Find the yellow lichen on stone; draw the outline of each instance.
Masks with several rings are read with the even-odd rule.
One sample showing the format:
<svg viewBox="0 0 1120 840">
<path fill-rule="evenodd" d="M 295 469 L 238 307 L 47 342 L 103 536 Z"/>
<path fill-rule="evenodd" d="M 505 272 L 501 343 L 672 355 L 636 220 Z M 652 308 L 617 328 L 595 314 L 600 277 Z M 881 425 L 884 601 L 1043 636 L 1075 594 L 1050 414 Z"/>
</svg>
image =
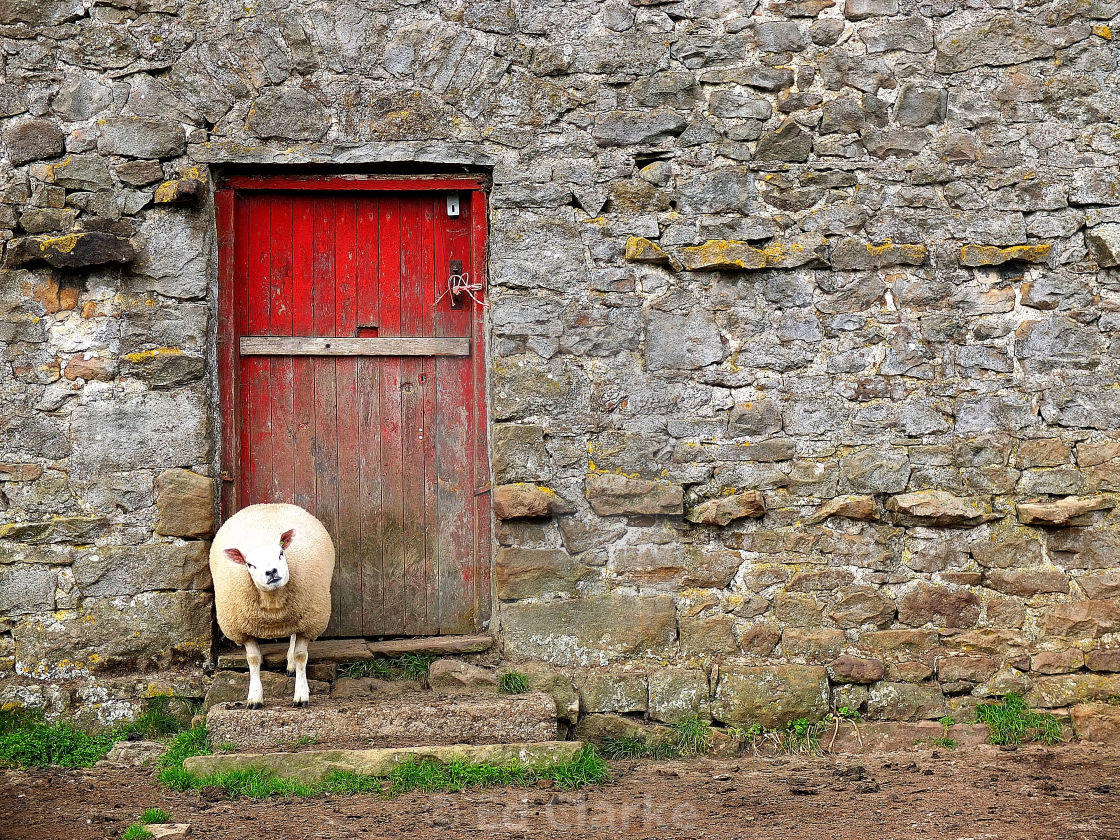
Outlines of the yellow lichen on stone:
<svg viewBox="0 0 1120 840">
<path fill-rule="evenodd" d="M 68 234 L 60 237 L 46 238 L 39 241 L 39 247 L 42 252 L 53 251 L 60 253 L 69 253 L 75 248 L 79 240 L 79 234 Z"/>
<path fill-rule="evenodd" d="M 1108 40 L 1113 40 L 1113 34 L 1110 27 L 1102 24 L 1092 27 L 1093 34 L 1094 34 L 1103 39 Z"/>
<path fill-rule="evenodd" d="M 1050 243 L 1029 245 L 1018 245 L 1005 248 L 989 245 L 967 244 L 960 249 L 960 261 L 961 265 L 972 267 L 983 266 L 997 266 L 1011 261 L 1038 262 L 1044 260 L 1051 251 L 1052 247 Z"/>
<path fill-rule="evenodd" d="M 678 261 L 656 243 L 644 237 L 632 236 L 627 239 L 625 246 L 624 258 L 629 261 L 668 265 L 677 270 L 681 267 Z"/>
<path fill-rule="evenodd" d="M 126 354 L 124 357 L 127 361 L 135 363 L 146 361 L 159 356 L 170 355 L 181 355 L 183 351 L 178 348 L 162 347 L 153 349 Z"/>
</svg>

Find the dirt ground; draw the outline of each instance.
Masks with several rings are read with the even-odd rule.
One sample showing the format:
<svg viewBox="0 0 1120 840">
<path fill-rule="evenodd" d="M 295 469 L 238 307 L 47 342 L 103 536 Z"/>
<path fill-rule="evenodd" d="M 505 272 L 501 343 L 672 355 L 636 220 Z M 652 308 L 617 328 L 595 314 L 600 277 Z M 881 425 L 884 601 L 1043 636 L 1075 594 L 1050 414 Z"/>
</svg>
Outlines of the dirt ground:
<svg viewBox="0 0 1120 840">
<path fill-rule="evenodd" d="M 865 756 L 711 759 L 665 762 L 614 762 L 609 784 L 576 792 L 507 788 L 469 791 L 463 794 L 409 794 L 390 800 L 372 796 L 326 796 L 308 800 L 210 801 L 198 793 L 176 794 L 156 788 L 147 770 L 27 771 L 0 773 L 0 840 L 101 840 L 116 837 L 148 807 L 162 807 L 178 821 L 191 823 L 193 837 L 203 840 L 303 840 L 307 838 L 490 838 L 521 840 L 541 838 L 709 838 L 753 840 L 868 840 L 964 840 L 1120 840 L 1120 749 L 1080 745 L 1054 747 L 1026 746 L 1013 750 L 983 747 L 953 751 L 926 748 L 905 753 Z"/>
</svg>

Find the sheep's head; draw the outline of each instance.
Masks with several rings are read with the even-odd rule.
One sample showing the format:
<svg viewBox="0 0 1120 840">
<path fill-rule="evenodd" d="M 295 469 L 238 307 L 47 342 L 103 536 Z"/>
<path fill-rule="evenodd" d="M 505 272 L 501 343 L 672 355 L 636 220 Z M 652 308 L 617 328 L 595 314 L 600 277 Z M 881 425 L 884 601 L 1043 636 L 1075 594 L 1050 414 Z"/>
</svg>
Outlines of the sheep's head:
<svg viewBox="0 0 1120 840">
<path fill-rule="evenodd" d="M 241 548 L 229 548 L 225 550 L 226 557 L 231 561 L 245 566 L 255 586 L 261 591 L 270 592 L 281 588 L 287 584 L 289 579 L 289 571 L 285 556 L 285 549 L 289 546 L 294 535 L 294 529 L 290 529 L 281 534 L 278 541 L 270 541 L 255 545 L 246 545 Z"/>
</svg>

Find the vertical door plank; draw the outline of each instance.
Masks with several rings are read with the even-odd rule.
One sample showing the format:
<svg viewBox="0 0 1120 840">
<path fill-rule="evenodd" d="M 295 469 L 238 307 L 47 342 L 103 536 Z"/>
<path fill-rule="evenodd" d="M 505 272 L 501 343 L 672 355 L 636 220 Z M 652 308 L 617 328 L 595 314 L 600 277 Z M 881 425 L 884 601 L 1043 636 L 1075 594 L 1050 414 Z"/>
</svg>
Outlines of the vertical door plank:
<svg viewBox="0 0 1120 840">
<path fill-rule="evenodd" d="M 250 467 L 250 491 L 247 504 L 267 502 L 272 483 L 271 373 L 269 358 L 248 360 L 249 399 L 248 404 L 251 431 L 249 445 Z M 269 327 L 270 279 L 270 242 L 271 220 L 270 195 L 254 195 L 250 200 L 248 282 L 247 286 L 248 334 L 267 334 Z"/>
<path fill-rule="evenodd" d="M 312 360 L 314 381 L 314 429 L 313 448 L 316 479 L 315 514 L 323 523 L 339 549 L 337 417 L 334 358 L 316 357 Z M 335 329 L 335 226 L 333 197 L 317 195 L 312 201 L 313 246 L 312 250 L 313 332 L 315 336 L 333 336 Z M 325 635 L 338 635 L 340 608 L 340 575 L 337 564 L 332 586 L 332 618 Z"/>
<path fill-rule="evenodd" d="M 424 563 L 423 440 L 423 402 L 420 390 L 421 360 L 415 357 L 402 358 L 401 432 L 403 451 L 404 538 L 403 622 L 410 629 L 426 620 L 424 597 Z M 420 334 L 422 327 L 422 256 L 424 248 L 422 208 L 420 196 L 411 195 L 401 200 L 401 250 L 402 268 L 401 291 L 401 335 L 412 336 Z"/>
<path fill-rule="evenodd" d="M 294 502 L 294 419 L 292 358 L 288 356 L 275 356 L 270 359 L 271 374 L 270 379 L 272 415 L 272 479 L 268 502 L 289 503 Z M 291 336 L 293 316 L 292 310 L 293 262 L 292 200 L 289 194 L 277 193 L 271 197 L 269 300 L 269 318 L 268 331 L 270 335 Z"/>
<path fill-rule="evenodd" d="M 357 361 L 358 415 L 360 443 L 358 454 L 359 488 L 360 572 L 363 581 L 361 635 L 379 635 L 382 631 L 382 615 L 384 596 L 382 581 L 381 468 L 380 374 L 378 357 L 359 357 Z M 359 199 L 356 220 L 356 233 L 358 244 L 358 326 L 379 324 L 380 261 L 382 257 L 379 228 L 380 206 L 376 194 L 364 195 Z"/>
<path fill-rule="evenodd" d="M 360 502 L 358 473 L 358 453 L 362 444 L 359 436 L 356 357 L 335 357 L 338 440 L 338 524 L 339 542 L 338 573 L 340 582 L 339 627 L 342 635 L 360 635 L 362 631 L 362 590 L 360 544 Z M 336 290 L 335 334 L 339 336 L 355 336 L 357 304 L 356 199 L 352 193 L 340 196 L 336 201 L 335 226 L 335 268 Z"/>
<path fill-rule="evenodd" d="M 247 197 L 232 193 L 234 242 L 233 253 L 233 271 L 230 303 L 224 310 L 219 307 L 219 318 L 232 327 L 231 345 L 228 351 L 232 356 L 236 377 L 230 385 L 237 386 L 231 413 L 223 415 L 223 423 L 234 425 L 230 431 L 238 437 L 234 447 L 237 459 L 222 463 L 234 480 L 228 484 L 233 487 L 230 504 L 222 510 L 223 520 L 247 504 L 250 471 L 249 448 L 250 421 L 247 413 L 249 390 L 248 364 L 239 357 L 236 346 L 238 337 L 247 333 L 247 294 L 249 218 Z"/>
<path fill-rule="evenodd" d="M 475 569 L 472 533 L 473 503 L 471 396 L 471 358 L 440 357 L 435 359 L 437 374 L 437 435 L 436 446 L 439 519 L 437 524 L 440 633 L 463 633 L 475 629 Z M 441 261 L 461 260 L 466 270 L 471 271 L 469 243 L 462 217 L 449 219 L 444 213 Z M 437 334 L 445 336 L 468 335 L 475 304 L 467 298 L 461 310 L 452 310 L 450 298 L 445 296 L 437 310 Z M 478 348 L 472 347 L 472 354 L 478 353 Z"/>
<path fill-rule="evenodd" d="M 491 511 L 492 485 L 491 463 L 488 442 L 487 369 L 484 311 L 477 305 L 472 308 L 471 328 L 472 340 L 472 354 L 469 361 L 472 367 L 470 402 L 473 422 L 474 546 L 474 595 L 476 607 L 471 629 L 478 629 L 488 624 L 491 617 L 492 515 Z M 487 226 L 486 195 L 480 190 L 470 192 L 470 200 L 464 220 L 470 227 L 471 269 L 473 278 L 486 285 Z M 485 289 L 478 295 L 485 301 Z"/>
<path fill-rule="evenodd" d="M 404 506 L 403 468 L 404 448 L 402 438 L 402 366 L 400 357 L 386 357 L 380 360 L 380 381 L 379 385 L 381 436 L 380 464 L 382 488 L 382 589 L 383 593 L 382 632 L 387 634 L 407 632 L 403 619 L 405 590 L 404 520 L 409 513 Z M 391 337 L 401 335 L 402 264 L 404 248 L 401 213 L 404 202 L 397 194 L 386 194 L 380 200 L 380 214 L 380 335 Z"/>
<path fill-rule="evenodd" d="M 310 357 L 292 357 L 292 383 L 294 415 L 293 467 L 294 503 L 314 512 L 316 479 L 314 461 L 314 363 Z M 314 333 L 313 289 L 314 231 L 312 197 L 294 193 L 293 201 L 292 240 L 293 272 L 292 299 L 292 335 L 309 336 Z"/>
<path fill-rule="evenodd" d="M 422 401 L 422 427 L 423 473 L 421 481 L 424 509 L 423 543 L 425 619 L 420 632 L 427 634 L 438 634 L 438 596 L 436 585 L 437 553 L 436 525 L 438 518 L 435 438 L 436 426 L 435 357 L 420 358 L 419 384 Z M 430 194 L 423 196 L 424 221 L 424 242 L 421 290 L 422 335 L 435 336 L 435 309 L 436 283 L 441 271 L 437 256 L 437 236 L 440 215 L 445 215 L 445 205 L 441 207 L 437 197 Z"/>
</svg>

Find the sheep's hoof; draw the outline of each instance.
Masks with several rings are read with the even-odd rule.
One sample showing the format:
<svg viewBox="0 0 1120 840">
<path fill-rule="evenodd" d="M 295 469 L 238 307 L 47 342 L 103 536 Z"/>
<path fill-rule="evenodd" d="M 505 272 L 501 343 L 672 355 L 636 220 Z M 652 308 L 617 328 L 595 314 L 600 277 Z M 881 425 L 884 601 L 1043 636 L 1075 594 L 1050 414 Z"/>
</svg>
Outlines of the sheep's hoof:
<svg viewBox="0 0 1120 840">
<path fill-rule="evenodd" d="M 254 703 L 247 703 L 247 708 L 251 710 L 260 710 L 263 706 L 263 702 L 256 702 Z"/>
<path fill-rule="evenodd" d="M 309 701 L 305 700 L 300 701 L 293 701 L 292 706 L 298 708 L 303 708 L 309 706 Z"/>
<path fill-rule="evenodd" d="M 285 671 L 285 675 L 288 677 L 294 677 L 296 672 L 291 669 L 289 669 Z"/>
</svg>

